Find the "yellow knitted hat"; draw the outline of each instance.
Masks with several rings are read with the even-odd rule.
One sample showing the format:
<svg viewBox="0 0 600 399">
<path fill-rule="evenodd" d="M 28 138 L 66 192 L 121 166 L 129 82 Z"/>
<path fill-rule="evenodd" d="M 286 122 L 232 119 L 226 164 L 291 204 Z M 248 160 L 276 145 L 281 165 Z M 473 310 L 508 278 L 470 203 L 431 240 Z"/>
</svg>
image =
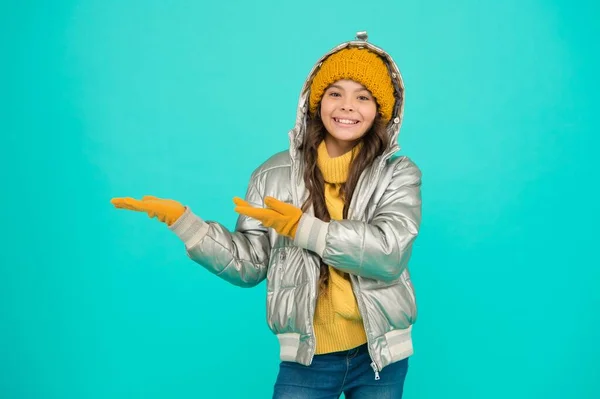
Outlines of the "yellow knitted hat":
<svg viewBox="0 0 600 399">
<path fill-rule="evenodd" d="M 369 50 L 356 48 L 347 48 L 334 53 L 324 61 L 311 84 L 309 101 L 310 113 L 314 115 L 325 91 L 332 83 L 342 79 L 350 79 L 362 84 L 370 91 L 375 98 L 379 106 L 379 111 L 385 121 L 389 121 L 392 117 L 395 101 L 393 84 L 386 65 L 381 57 Z"/>
</svg>

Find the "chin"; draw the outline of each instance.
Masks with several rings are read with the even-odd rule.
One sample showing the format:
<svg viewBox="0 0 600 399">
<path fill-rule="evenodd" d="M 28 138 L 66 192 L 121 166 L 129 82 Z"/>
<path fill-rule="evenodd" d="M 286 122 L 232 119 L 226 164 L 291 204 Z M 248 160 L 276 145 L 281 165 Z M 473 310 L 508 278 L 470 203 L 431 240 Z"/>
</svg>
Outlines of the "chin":
<svg viewBox="0 0 600 399">
<path fill-rule="evenodd" d="M 335 134 L 337 135 L 332 135 L 337 141 L 351 143 L 349 142 L 353 142 L 359 140 L 361 136 L 359 135 L 351 135 L 353 136 L 345 135 L 339 135 Z"/>
<path fill-rule="evenodd" d="M 332 136 L 338 140 L 343 141 L 355 141 L 359 139 L 363 136 L 365 132 L 359 131 L 346 131 L 348 130 L 341 131 L 337 130 L 339 129 L 334 129 L 333 132 Z"/>
</svg>

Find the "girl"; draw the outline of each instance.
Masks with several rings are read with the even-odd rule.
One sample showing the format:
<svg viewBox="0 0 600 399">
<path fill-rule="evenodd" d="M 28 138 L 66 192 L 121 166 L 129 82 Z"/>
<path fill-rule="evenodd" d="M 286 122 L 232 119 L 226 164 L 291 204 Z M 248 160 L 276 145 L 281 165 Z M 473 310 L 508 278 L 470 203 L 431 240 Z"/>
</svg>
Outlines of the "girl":
<svg viewBox="0 0 600 399">
<path fill-rule="evenodd" d="M 290 149 L 273 155 L 252 173 L 245 199 L 234 198 L 235 210 L 239 215 L 235 230 L 231 232 L 219 223 L 205 221 L 179 202 L 148 196 L 141 199 L 115 198 L 110 201 L 118 208 L 145 212 L 163 222 L 183 241 L 189 258 L 236 286 L 252 287 L 267 279 L 267 303 L 268 325 L 280 342 L 280 368 L 274 388 L 274 398 L 338 398 L 343 391 L 347 398 L 401 398 L 410 356 L 413 352 L 411 330 L 417 314 L 415 297 L 408 270 L 408 263 L 421 221 L 421 171 L 408 157 L 394 155 L 399 149 L 397 142 L 404 106 L 404 85 L 397 66 L 387 52 L 367 42 L 366 32 L 359 32 L 355 40 L 340 44 L 322 57 L 310 73 L 301 91 L 295 127 L 289 133 Z"/>
</svg>

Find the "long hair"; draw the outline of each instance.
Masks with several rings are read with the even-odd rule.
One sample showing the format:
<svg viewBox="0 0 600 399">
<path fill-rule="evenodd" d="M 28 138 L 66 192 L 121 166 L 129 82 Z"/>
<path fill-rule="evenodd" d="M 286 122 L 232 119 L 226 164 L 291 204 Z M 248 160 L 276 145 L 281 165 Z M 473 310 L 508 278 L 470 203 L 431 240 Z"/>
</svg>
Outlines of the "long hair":
<svg viewBox="0 0 600 399">
<path fill-rule="evenodd" d="M 305 211 L 313 204 L 315 217 L 328 223 L 331 219 L 326 206 L 324 190 L 324 178 L 317 164 L 317 148 L 324 139 L 327 132 L 320 115 L 320 105 L 315 115 L 309 116 L 307 122 L 305 139 L 299 149 L 302 153 L 305 167 L 304 172 L 304 182 L 309 194 L 301 209 Z M 351 162 L 347 181 L 341 185 L 340 193 L 344 202 L 343 213 L 343 219 L 347 218 L 348 207 L 361 173 L 379 156 L 383 154 L 387 146 L 389 139 L 386 132 L 386 123 L 378 113 L 371 127 L 362 138 L 363 148 Z M 319 289 L 320 293 L 326 287 L 329 275 L 327 265 L 321 260 L 320 266 Z"/>
</svg>

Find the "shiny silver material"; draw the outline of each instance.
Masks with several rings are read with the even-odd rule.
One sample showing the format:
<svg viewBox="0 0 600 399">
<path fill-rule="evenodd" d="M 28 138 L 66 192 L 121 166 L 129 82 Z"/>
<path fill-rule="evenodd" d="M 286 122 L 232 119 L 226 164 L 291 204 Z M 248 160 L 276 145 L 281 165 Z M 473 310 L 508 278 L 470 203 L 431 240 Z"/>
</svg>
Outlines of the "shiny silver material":
<svg viewBox="0 0 600 399">
<path fill-rule="evenodd" d="M 368 35 L 366 31 L 358 31 L 356 35 L 356 40 L 365 41 L 369 40 L 368 39 Z"/>
<path fill-rule="evenodd" d="M 421 221 L 421 171 L 408 157 L 394 155 L 400 148 L 397 142 L 404 109 L 404 87 L 400 71 L 388 53 L 368 42 L 349 41 L 336 46 L 315 63 L 300 92 L 295 125 L 289 132 L 290 149 L 271 156 L 252 173 L 245 198 L 251 205 L 263 207 L 263 198 L 270 196 L 300 207 L 308 195 L 303 179 L 303 160 L 298 148 L 305 138 L 307 111 L 310 83 L 320 64 L 330 55 L 346 47 L 361 46 L 379 54 L 388 65 L 395 87 L 396 102 L 392 119 L 387 127 L 388 141 L 386 151 L 361 174 L 350 205 L 348 219 L 330 222 L 327 226 L 326 244 L 322 260 L 334 267 L 351 270 L 351 281 L 364 323 L 375 374 L 389 364 L 403 359 L 413 354 L 411 331 L 417 316 L 417 305 L 408 267 L 414 241 L 418 234 Z M 252 287 L 266 279 L 268 325 L 280 341 L 280 359 L 310 365 L 315 351 L 313 320 L 316 304 L 319 269 L 318 254 L 294 245 L 292 240 L 264 227 L 256 220 L 240 215 L 233 233 L 217 222 L 205 222 L 188 208 L 183 216 L 170 228 L 183 240 L 190 258 L 221 278 L 239 286 Z"/>
</svg>

